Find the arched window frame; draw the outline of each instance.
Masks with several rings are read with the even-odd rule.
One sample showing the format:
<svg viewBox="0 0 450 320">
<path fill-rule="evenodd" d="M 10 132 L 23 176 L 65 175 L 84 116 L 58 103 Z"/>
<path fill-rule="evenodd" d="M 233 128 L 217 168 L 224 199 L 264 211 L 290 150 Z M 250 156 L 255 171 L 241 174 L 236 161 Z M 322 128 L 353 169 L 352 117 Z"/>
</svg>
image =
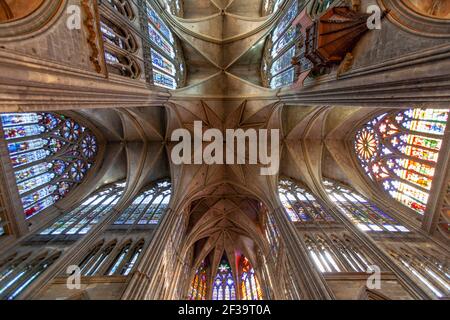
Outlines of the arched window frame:
<svg viewBox="0 0 450 320">
<path fill-rule="evenodd" d="M 135 19 L 136 15 L 131 4 L 130 4 L 129 0 L 106 0 L 110 5 L 113 9 L 120 13 L 122 16 L 126 17 L 129 21 L 133 21 Z"/>
<path fill-rule="evenodd" d="M 46 252 L 39 254 L 36 256 L 29 253 L 19 257 L 1 268 L 2 279 L 0 282 L 0 299 L 9 300 L 13 300 L 19 297 L 28 287 L 34 281 L 61 256 L 61 252 L 57 251 L 55 252 Z"/>
<path fill-rule="evenodd" d="M 171 196 L 171 184 L 169 180 L 161 180 L 154 183 L 136 196 L 130 204 L 122 212 L 118 219 L 114 222 L 114 226 L 125 226 L 136 225 L 145 226 L 143 225 L 153 226 L 158 225 L 160 220 L 168 208 Z"/>
<path fill-rule="evenodd" d="M 291 179 L 285 178 L 280 178 L 278 190 L 280 201 L 285 209 L 286 213 L 291 221 L 297 223 L 312 223 L 316 222 L 327 223 L 333 223 L 335 220 L 325 205 L 317 198 L 305 187 L 301 184 Z"/>
<path fill-rule="evenodd" d="M 102 275 L 103 273 L 109 257 L 117 245 L 117 240 L 113 240 L 108 243 L 102 247 L 92 255 L 93 251 L 89 251 L 89 257 L 81 271 L 83 276 L 93 276 Z M 87 259 L 85 258 L 83 261 Z"/>
<path fill-rule="evenodd" d="M 352 188 L 336 181 L 332 181 L 331 179 L 325 179 L 323 183 L 329 197 L 339 210 L 342 213 L 355 225 L 362 231 L 372 232 L 388 232 L 401 233 L 410 232 L 410 230 L 405 227 L 390 215 L 382 210 L 359 193 Z"/>
<path fill-rule="evenodd" d="M 138 46 L 137 41 L 130 28 L 126 24 L 119 21 L 114 21 L 108 18 L 104 12 L 100 16 L 100 20 L 99 25 L 102 35 L 105 60 L 109 72 L 133 79 L 138 79 L 141 74 L 141 69 L 134 54 L 138 51 Z"/>
<path fill-rule="evenodd" d="M 121 267 L 120 275 L 128 276 L 131 273 L 134 268 L 138 263 L 139 259 L 143 253 L 145 242 L 144 240 L 139 240 L 133 247 L 130 253 L 126 259 L 124 264 Z"/>
<path fill-rule="evenodd" d="M 421 215 L 425 212 L 438 158 L 440 147 L 444 142 L 444 134 L 448 120 L 448 109 L 432 109 L 410 108 L 412 109 L 398 110 L 373 116 L 355 132 L 353 145 L 355 159 L 367 179 L 385 193 L 398 202 Z M 434 124 L 436 133 L 427 132 L 427 124 Z M 427 144 L 435 147 L 426 147 Z M 409 128 L 403 125 L 409 124 Z"/>
<path fill-rule="evenodd" d="M 120 200 L 125 187 L 125 182 L 120 182 L 118 183 L 114 183 L 101 188 L 93 193 L 79 204 L 59 218 L 49 226 L 42 230 L 39 235 L 43 236 L 70 235 L 83 235 L 89 232 L 89 230 L 103 219 L 107 214 L 111 212 L 115 206 Z"/>
<path fill-rule="evenodd" d="M 197 269 L 191 284 L 190 292 L 189 296 L 189 300 L 206 300 L 207 296 L 207 286 L 208 282 L 207 271 L 207 266 L 205 261 L 202 261 L 200 265 Z"/>
<path fill-rule="evenodd" d="M 304 241 L 311 259 L 319 272 L 323 273 L 346 272 L 357 272 L 366 273 L 368 269 L 372 264 L 371 260 L 367 256 L 353 240 L 352 238 L 345 234 L 343 235 L 338 235 L 334 234 L 328 235 L 324 233 L 317 234 L 309 233 L 303 236 Z"/>
<path fill-rule="evenodd" d="M 212 300 L 236 300 L 236 288 L 235 279 L 233 275 L 231 266 L 225 254 L 221 260 L 214 278 L 212 290 Z"/>
<path fill-rule="evenodd" d="M 241 300 L 263 300 L 263 296 L 260 284 L 254 269 L 249 261 L 243 254 L 239 259 L 240 286 L 241 294 Z"/>
<path fill-rule="evenodd" d="M 128 276 L 136 265 L 143 250 L 145 242 L 144 240 L 134 241 L 130 239 L 126 241 L 120 246 L 115 247 L 117 248 L 109 255 L 115 257 L 109 262 L 109 266 L 104 273 L 105 276 Z"/>
<path fill-rule="evenodd" d="M 98 139 L 86 126 L 77 119 L 60 114 L 45 112 L 38 113 L 1 113 L 2 130 L 3 136 L 6 141 L 25 215 L 27 219 L 47 210 L 81 184 L 89 173 L 97 160 L 99 151 Z"/>
</svg>

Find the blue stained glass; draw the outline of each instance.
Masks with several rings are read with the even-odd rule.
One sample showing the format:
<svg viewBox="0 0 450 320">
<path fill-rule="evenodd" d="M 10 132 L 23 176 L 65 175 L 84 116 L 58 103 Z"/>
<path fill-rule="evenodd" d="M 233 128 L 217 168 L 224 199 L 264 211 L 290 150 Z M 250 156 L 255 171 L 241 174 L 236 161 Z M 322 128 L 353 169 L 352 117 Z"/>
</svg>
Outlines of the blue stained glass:
<svg viewBox="0 0 450 320">
<path fill-rule="evenodd" d="M 297 1 L 294 1 L 290 8 L 288 9 L 287 13 L 283 16 L 281 20 L 273 32 L 272 37 L 272 41 L 274 42 L 279 38 L 286 28 L 294 19 L 297 16 L 298 12 L 298 5 Z"/>
<path fill-rule="evenodd" d="M 1 117 L 3 127 L 22 125 L 29 124 L 37 124 L 42 118 L 42 116 L 38 114 L 34 113 L 25 113 L 21 114 L 15 113 L 17 114 L 11 113 L 13 114 L 2 114 Z"/>
<path fill-rule="evenodd" d="M 162 51 L 167 53 L 171 58 L 175 58 L 175 53 L 174 49 L 170 43 L 164 39 L 154 27 L 149 22 L 148 27 L 149 35 L 152 42 L 154 42 Z"/>
<path fill-rule="evenodd" d="M 52 165 L 45 162 L 46 163 L 41 163 L 25 169 L 20 170 L 15 172 L 16 180 L 18 182 L 31 178 L 46 172 L 50 169 Z"/>
<path fill-rule="evenodd" d="M 13 165 L 14 168 L 18 167 L 38 161 L 44 159 L 51 154 L 50 151 L 41 149 L 22 154 L 17 155 L 11 157 L 11 161 Z"/>
<path fill-rule="evenodd" d="M 58 188 L 54 185 L 49 185 L 45 187 L 36 191 L 29 195 L 23 197 L 22 200 L 23 207 L 26 208 L 33 204 L 34 203 L 47 197 L 48 196 L 52 195 L 57 189 Z"/>
<path fill-rule="evenodd" d="M 97 152 L 98 148 L 97 145 L 96 140 L 93 136 L 88 134 L 81 142 L 81 145 L 83 156 L 87 159 L 94 157 Z"/>
<path fill-rule="evenodd" d="M 152 23 L 156 26 L 161 33 L 173 44 L 174 43 L 174 39 L 172 33 L 165 23 L 153 9 L 152 9 L 147 0 L 147 15 Z"/>
<path fill-rule="evenodd" d="M 148 190 L 137 196 L 133 201 L 123 212 L 120 217 L 113 223 L 117 225 L 126 224 L 134 224 L 136 223 L 141 225 L 148 224 L 152 224 L 154 225 L 159 223 L 160 219 L 165 212 L 170 201 L 171 187 L 170 183 L 167 181 L 159 182 Z"/>
<path fill-rule="evenodd" d="M 283 35 L 273 46 L 271 53 L 272 58 L 275 58 L 287 45 L 293 41 L 296 36 L 297 32 L 296 31 L 296 26 L 291 26 Z"/>
<path fill-rule="evenodd" d="M 41 176 L 34 177 L 23 182 L 17 184 L 18 189 L 20 194 L 22 194 L 42 185 L 50 182 L 55 178 L 55 174 L 53 173 L 47 173 L 40 175 Z"/>
<path fill-rule="evenodd" d="M 18 190 L 22 198 L 25 216 L 29 218 L 42 211 L 62 197 L 77 183 L 81 181 L 91 166 L 97 151 L 97 140 L 83 126 L 65 116 L 48 113 L 30 113 L 26 114 L 2 114 L 1 117 L 5 138 L 11 140 L 8 144 L 8 149 L 12 165 L 15 170 L 15 174 Z M 36 136 L 36 138 L 20 142 L 20 138 Z M 65 147 L 63 155 L 58 153 Z M 68 171 L 68 163 L 72 164 Z"/>
<path fill-rule="evenodd" d="M 212 300 L 234 300 L 236 297 L 236 290 L 234 280 L 231 269 L 228 259 L 224 256 L 222 259 L 215 277 L 213 285 L 213 293 Z"/>
<path fill-rule="evenodd" d="M 62 129 L 62 136 L 67 139 L 71 141 L 77 140 L 80 136 L 82 132 L 82 129 L 80 125 L 75 122 L 71 120 L 66 120 Z"/>
<path fill-rule="evenodd" d="M 153 72 L 154 84 L 159 86 L 174 90 L 175 89 L 177 88 L 177 84 L 175 79 L 156 70 L 153 70 Z"/>
<path fill-rule="evenodd" d="M 153 49 L 151 49 L 152 61 L 153 66 L 157 67 L 169 74 L 173 76 L 175 76 L 176 72 L 174 64 L 167 59 L 165 58 Z"/>
<path fill-rule="evenodd" d="M 274 62 L 271 68 L 271 74 L 274 75 L 287 68 L 291 66 L 292 66 L 291 61 L 295 54 L 295 47 L 292 47 L 278 59 Z"/>
<path fill-rule="evenodd" d="M 32 140 L 9 143 L 8 145 L 8 149 L 10 153 L 11 154 L 15 154 L 20 152 L 29 151 L 42 148 L 46 145 L 46 140 L 42 139 L 36 139 Z"/>
<path fill-rule="evenodd" d="M 41 125 L 35 124 L 33 125 L 17 126 L 4 128 L 4 133 L 6 141 L 7 140 L 32 136 L 35 136 L 41 134 L 45 131 L 45 127 Z"/>
<path fill-rule="evenodd" d="M 294 68 L 291 68 L 272 78 L 270 85 L 272 89 L 274 89 L 289 85 L 293 83 L 294 81 L 295 76 L 295 72 Z"/>
</svg>

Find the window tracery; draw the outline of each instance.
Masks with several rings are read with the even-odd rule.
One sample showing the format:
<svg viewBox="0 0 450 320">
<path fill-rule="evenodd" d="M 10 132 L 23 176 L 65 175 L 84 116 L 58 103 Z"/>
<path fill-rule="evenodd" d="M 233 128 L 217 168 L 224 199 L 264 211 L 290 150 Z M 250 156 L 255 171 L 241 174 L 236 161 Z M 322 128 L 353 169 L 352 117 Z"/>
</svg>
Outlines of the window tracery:
<svg viewBox="0 0 450 320">
<path fill-rule="evenodd" d="M 356 133 L 354 145 L 356 154 L 360 164 L 369 178 L 378 184 L 394 199 L 421 214 L 425 212 L 439 154 L 448 118 L 448 110 L 442 109 L 421 109 L 417 108 L 382 114 L 369 122 Z"/>
<path fill-rule="evenodd" d="M 128 206 L 114 223 L 116 225 L 131 225 L 135 224 L 140 225 L 154 225 L 158 224 L 168 207 L 171 194 L 171 185 L 169 181 L 162 181 L 158 182 L 147 190 L 136 196 L 132 203 Z"/>
<path fill-rule="evenodd" d="M 303 187 L 291 180 L 287 179 L 282 179 L 279 183 L 279 197 L 285 209 L 288 216 L 292 222 L 310 223 L 311 222 L 333 222 L 334 218 L 331 216 L 323 205 L 317 201 L 315 197 Z"/>
<path fill-rule="evenodd" d="M 20 296 L 25 290 L 30 285 L 49 267 L 58 259 L 62 252 L 46 252 L 34 257 L 30 252 L 10 260 L 4 265 L 0 267 L 0 299 L 7 300 L 13 300 Z"/>
<path fill-rule="evenodd" d="M 136 40 L 129 30 L 123 27 L 122 27 L 101 15 L 100 27 L 104 44 L 105 58 L 109 71 L 116 74 L 134 79 L 138 78 L 140 74 L 140 68 L 133 55 L 137 50 L 138 46 Z"/>
<path fill-rule="evenodd" d="M 118 246 L 116 239 L 105 245 L 103 240 L 102 240 L 88 252 L 79 265 L 83 276 L 127 276 L 132 272 L 138 261 L 144 249 L 145 241 L 143 240 L 136 241 L 128 240 Z"/>
<path fill-rule="evenodd" d="M 75 208 L 64 215 L 51 225 L 40 232 L 40 235 L 84 235 L 104 217 L 111 212 L 114 207 L 120 199 L 124 189 L 125 185 L 124 183 L 116 183 L 100 189 L 94 193 Z"/>
<path fill-rule="evenodd" d="M 191 290 L 189 296 L 189 300 L 206 300 L 207 296 L 207 267 L 205 261 L 202 261 L 202 262 L 196 271 L 194 278 L 191 285 Z"/>
<path fill-rule="evenodd" d="M 330 198 L 342 213 L 346 215 L 356 226 L 363 231 L 388 232 L 410 232 L 407 228 L 402 225 L 389 215 L 351 188 L 331 180 L 325 180 L 324 183 L 325 188 Z"/>
<path fill-rule="evenodd" d="M 69 193 L 73 188 L 81 183 L 94 163 L 98 150 L 97 139 L 89 130 L 69 117 L 53 113 L 12 113 L 10 114 L 1 114 L 4 137 L 6 141 L 24 211 L 26 218 L 34 216 L 54 204 Z"/>
<path fill-rule="evenodd" d="M 218 268 L 218 270 L 214 278 L 213 286 L 212 291 L 212 300 L 236 300 L 236 292 L 235 281 L 232 272 L 230 264 L 225 254 L 222 258 Z"/>
<path fill-rule="evenodd" d="M 119 12 L 122 15 L 131 21 L 135 19 L 135 14 L 131 5 L 129 1 L 127 0 L 107 0 L 113 8 Z"/>
<path fill-rule="evenodd" d="M 239 260 L 240 272 L 241 276 L 240 278 L 240 282 L 241 296 L 242 300 L 262 300 L 263 297 L 260 285 L 255 273 L 255 271 L 251 265 L 249 260 L 244 256 L 242 255 Z"/>
<path fill-rule="evenodd" d="M 438 253 L 434 254 L 433 250 L 427 250 L 427 252 L 419 248 L 406 245 L 402 245 L 401 247 L 390 249 L 390 254 L 401 266 L 407 270 L 424 286 L 438 298 L 449 297 L 450 295 L 450 269 L 448 265 L 448 258 L 442 253 Z"/>
<path fill-rule="evenodd" d="M 319 271 L 323 273 L 328 272 L 361 272 L 365 273 L 372 264 L 369 258 L 360 250 L 358 245 L 348 236 L 340 236 L 333 234 L 329 237 L 324 234 L 308 234 L 304 236 L 304 240 L 311 259 Z"/>
</svg>

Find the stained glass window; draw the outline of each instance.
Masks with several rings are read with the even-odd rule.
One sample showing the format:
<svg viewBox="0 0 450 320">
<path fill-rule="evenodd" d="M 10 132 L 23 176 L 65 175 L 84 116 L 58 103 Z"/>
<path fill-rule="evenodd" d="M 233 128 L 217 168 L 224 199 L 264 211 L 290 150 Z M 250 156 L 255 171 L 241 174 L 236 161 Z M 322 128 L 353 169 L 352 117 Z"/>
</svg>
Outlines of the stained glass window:
<svg viewBox="0 0 450 320">
<path fill-rule="evenodd" d="M 299 34 L 297 26 L 292 24 L 296 16 L 299 14 L 297 1 L 293 1 L 278 23 L 267 41 L 262 67 L 263 72 L 265 75 L 265 85 L 273 89 L 278 88 L 292 84 L 295 80 L 295 70 L 292 64 L 292 59 L 296 54 L 296 48 L 295 43 Z M 277 7 L 282 4 L 282 1 L 278 1 L 274 4 Z"/>
<path fill-rule="evenodd" d="M 240 268 L 241 276 L 240 281 L 241 281 L 240 285 L 241 293 L 242 300 L 262 300 L 262 292 L 257 278 L 254 270 L 249 261 L 245 256 L 240 256 Z"/>
<path fill-rule="evenodd" d="M 206 300 L 207 288 L 207 276 L 206 265 L 205 261 L 203 261 L 197 270 L 191 285 L 191 290 L 189 296 L 189 300 Z"/>
<path fill-rule="evenodd" d="M 52 113 L 17 113 L 15 114 L 1 114 L 4 136 L 6 140 L 12 165 L 14 169 L 17 185 L 26 217 L 29 218 L 35 215 L 54 204 L 82 181 L 94 163 L 98 148 L 95 136 L 87 129 L 70 118 L 65 116 Z"/>
<path fill-rule="evenodd" d="M 131 54 L 135 52 L 137 51 L 138 45 L 133 35 L 125 28 L 119 26 L 102 16 L 100 22 L 100 26 L 105 49 L 105 59 L 108 65 L 109 70 L 123 76 L 127 76 L 133 78 L 137 78 L 140 72 L 140 70 L 134 58 Z M 131 53 L 127 55 L 124 55 L 124 51 L 125 52 Z"/>
<path fill-rule="evenodd" d="M 213 283 L 213 287 L 212 300 L 236 300 L 236 294 L 235 281 L 232 273 L 231 266 L 225 254 L 222 258 L 218 268 L 218 270 Z"/>
<path fill-rule="evenodd" d="M 153 69 L 153 83 L 158 86 L 173 90 L 178 87 L 183 77 L 184 66 L 182 61 L 180 61 L 180 49 L 171 30 L 162 18 L 147 0 L 146 11 L 149 37 L 151 42 L 151 57 Z M 174 4 L 168 4 L 171 9 Z"/>
<path fill-rule="evenodd" d="M 123 192 L 125 184 L 123 183 L 116 183 L 103 188 L 102 188 L 78 205 L 72 210 L 64 215 L 51 225 L 39 233 L 42 235 L 57 235 L 62 234 L 81 235 L 85 234 L 112 210 L 119 200 Z"/>
<path fill-rule="evenodd" d="M 314 196 L 303 187 L 291 180 L 287 179 L 282 179 L 279 184 L 279 197 L 291 221 L 304 223 L 316 221 L 317 222 L 331 222 L 335 220 L 332 217 L 322 205 L 318 202 Z"/>
<path fill-rule="evenodd" d="M 361 165 L 369 178 L 376 182 L 397 201 L 421 214 L 425 212 L 439 154 L 448 118 L 448 109 L 423 109 L 417 108 L 402 111 L 382 114 L 369 122 L 355 134 L 355 151 Z"/>
<path fill-rule="evenodd" d="M 372 231 L 379 232 L 383 231 L 388 232 L 410 232 L 407 228 L 403 226 L 393 218 L 354 190 L 352 190 L 340 183 L 329 180 L 324 181 L 325 188 L 330 198 L 336 205 L 340 211 L 344 214 L 359 228 L 364 231 Z"/>
<path fill-rule="evenodd" d="M 320 272 L 366 272 L 371 264 L 371 262 L 368 258 L 350 238 L 346 237 L 342 237 L 335 235 L 327 236 L 324 234 L 309 234 L 304 236 L 304 241 L 311 259 Z"/>
<path fill-rule="evenodd" d="M 0 299 L 5 300 L 13 300 L 20 296 L 24 291 L 27 288 L 50 266 L 53 264 L 56 259 L 60 256 L 60 252 L 56 252 L 54 253 L 45 253 L 38 256 L 31 257 L 31 254 L 26 254 L 15 259 L 0 268 Z"/>
<path fill-rule="evenodd" d="M 114 224 L 117 225 L 131 225 L 135 224 L 140 225 L 154 225 L 158 224 L 162 216 L 167 209 L 170 200 L 171 192 L 171 185 L 169 181 L 162 181 L 157 183 L 147 190 L 138 195 L 134 200 L 123 212 Z"/>
</svg>

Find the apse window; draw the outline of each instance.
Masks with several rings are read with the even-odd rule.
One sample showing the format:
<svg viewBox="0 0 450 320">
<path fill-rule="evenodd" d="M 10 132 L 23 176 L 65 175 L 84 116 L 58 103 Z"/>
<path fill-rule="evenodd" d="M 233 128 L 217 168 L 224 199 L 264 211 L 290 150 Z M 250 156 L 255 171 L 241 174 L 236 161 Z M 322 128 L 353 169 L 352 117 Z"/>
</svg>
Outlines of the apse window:
<svg viewBox="0 0 450 320">
<path fill-rule="evenodd" d="M 1 114 L 4 137 L 6 141 L 11 163 L 13 168 L 18 190 L 26 218 L 30 218 L 48 208 L 67 195 L 73 188 L 81 183 L 94 163 L 98 148 L 96 137 L 86 128 L 69 117 L 52 113 Z"/>
</svg>

